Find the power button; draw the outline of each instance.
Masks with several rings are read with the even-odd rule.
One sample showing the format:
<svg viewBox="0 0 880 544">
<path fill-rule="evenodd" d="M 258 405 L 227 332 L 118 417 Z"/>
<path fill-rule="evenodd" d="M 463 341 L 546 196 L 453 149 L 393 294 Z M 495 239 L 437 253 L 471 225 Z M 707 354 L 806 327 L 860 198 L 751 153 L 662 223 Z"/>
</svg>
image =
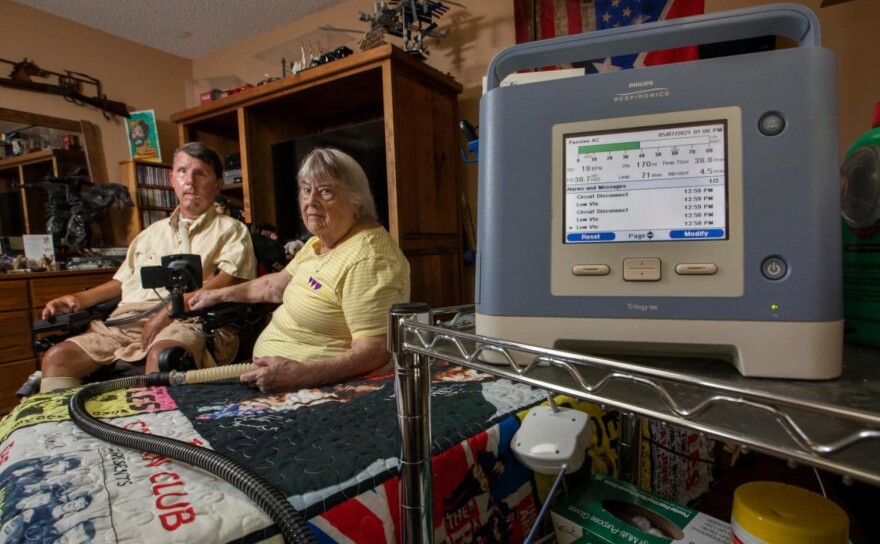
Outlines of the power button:
<svg viewBox="0 0 880 544">
<path fill-rule="evenodd" d="M 768 280 L 780 280 L 787 272 L 787 265 L 785 261 L 778 257 L 769 257 L 763 261 L 761 268 L 762 269 L 762 273 Z"/>
</svg>

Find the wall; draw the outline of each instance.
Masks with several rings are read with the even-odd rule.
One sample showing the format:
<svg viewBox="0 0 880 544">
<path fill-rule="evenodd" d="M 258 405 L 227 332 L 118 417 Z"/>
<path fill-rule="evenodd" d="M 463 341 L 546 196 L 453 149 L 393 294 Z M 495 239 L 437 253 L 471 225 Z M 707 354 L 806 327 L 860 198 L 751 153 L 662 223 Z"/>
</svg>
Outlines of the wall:
<svg viewBox="0 0 880 544">
<path fill-rule="evenodd" d="M 26 57 L 44 69 L 56 72 L 69 70 L 86 74 L 101 81 L 103 90 L 108 99 L 125 103 L 132 111 L 155 109 L 163 158 L 169 159 L 177 143 L 176 127 L 168 121 L 170 114 L 185 108 L 184 81 L 191 77 L 191 61 L 150 48 L 5 0 L 0 0 L 0 55 L 4 59 L 17 62 Z M 108 121 L 97 108 L 69 103 L 58 96 L 0 87 L 0 104 L 7 108 L 75 120 L 87 120 L 98 126 L 109 181 L 119 181 L 119 162 L 130 158 L 123 118 L 112 117 Z M 8 73 L 7 65 L 1 64 L 0 70 L 7 70 L 3 75 Z"/>
</svg>

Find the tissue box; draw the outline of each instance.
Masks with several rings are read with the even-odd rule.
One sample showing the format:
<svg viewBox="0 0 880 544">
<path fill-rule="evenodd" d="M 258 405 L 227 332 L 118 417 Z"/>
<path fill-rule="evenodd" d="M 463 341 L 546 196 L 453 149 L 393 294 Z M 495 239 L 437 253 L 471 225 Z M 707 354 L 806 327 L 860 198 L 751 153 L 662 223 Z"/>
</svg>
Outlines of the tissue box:
<svg viewBox="0 0 880 544">
<path fill-rule="evenodd" d="M 681 541 L 691 544 L 730 544 L 730 525 L 722 521 L 644 491 L 633 485 L 601 474 L 595 474 L 588 483 L 560 501 L 551 511 L 557 544 L 666 544 Z"/>
</svg>

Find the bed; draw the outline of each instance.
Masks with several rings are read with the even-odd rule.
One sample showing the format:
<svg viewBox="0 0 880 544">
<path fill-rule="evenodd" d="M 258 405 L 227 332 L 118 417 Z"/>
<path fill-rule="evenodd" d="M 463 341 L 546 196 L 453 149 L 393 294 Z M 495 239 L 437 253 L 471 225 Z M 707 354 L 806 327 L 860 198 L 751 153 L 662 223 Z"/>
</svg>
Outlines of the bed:
<svg viewBox="0 0 880 544">
<path fill-rule="evenodd" d="M 400 524 L 398 483 L 400 444 L 392 375 L 272 396 L 238 383 L 116 389 L 88 401 L 88 412 L 117 427 L 169 437 L 215 450 L 246 466 L 279 488 L 306 521 L 319 542 L 394 542 Z M 125 448 L 91 437 L 70 420 L 67 406 L 71 391 L 31 396 L 0 422 L 0 542 L 255 542 L 284 540 L 273 520 L 233 485 L 205 471 L 163 456 Z M 521 541 L 538 516 L 539 502 L 531 474 L 512 456 L 508 442 L 520 424 L 515 414 L 545 399 L 543 391 L 439 361 L 432 366 L 433 505 L 435 542 Z"/>
<path fill-rule="evenodd" d="M 216 451 L 245 466 L 275 486 L 307 522 L 308 529 L 319 542 L 392 543 L 401 534 L 400 489 L 401 446 L 393 375 L 271 396 L 239 383 L 114 389 L 86 402 L 89 413 L 114 426 L 153 435 L 166 436 Z M 0 422 L 0 542 L 188 543 L 283 542 L 283 535 L 272 518 L 235 486 L 203 469 L 160 455 L 127 448 L 92 437 L 71 421 L 68 408 L 71 391 L 31 396 Z M 528 408 L 546 400 L 545 391 L 435 359 L 431 367 L 433 542 L 521 542 L 536 521 L 554 476 L 530 473 L 512 454 L 509 444 Z M 687 505 L 713 484 L 714 441 L 695 433 L 644 421 L 641 480 L 661 496 Z M 596 472 L 618 475 L 619 414 L 571 397 L 557 396 L 555 403 L 588 412 L 595 430 L 583 469 L 565 478 L 569 489 Z"/>
</svg>

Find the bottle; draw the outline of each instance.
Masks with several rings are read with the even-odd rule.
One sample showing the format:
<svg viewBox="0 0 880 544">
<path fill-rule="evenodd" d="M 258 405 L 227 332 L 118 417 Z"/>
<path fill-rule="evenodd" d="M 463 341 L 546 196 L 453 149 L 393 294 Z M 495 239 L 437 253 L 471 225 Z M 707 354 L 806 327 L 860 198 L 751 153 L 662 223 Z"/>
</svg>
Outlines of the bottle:
<svg viewBox="0 0 880 544">
<path fill-rule="evenodd" d="M 871 130 L 857 138 L 847 151 L 841 169 L 841 200 L 843 223 L 843 277 L 845 332 L 845 342 L 880 347 L 880 101 L 874 107 Z"/>
</svg>

